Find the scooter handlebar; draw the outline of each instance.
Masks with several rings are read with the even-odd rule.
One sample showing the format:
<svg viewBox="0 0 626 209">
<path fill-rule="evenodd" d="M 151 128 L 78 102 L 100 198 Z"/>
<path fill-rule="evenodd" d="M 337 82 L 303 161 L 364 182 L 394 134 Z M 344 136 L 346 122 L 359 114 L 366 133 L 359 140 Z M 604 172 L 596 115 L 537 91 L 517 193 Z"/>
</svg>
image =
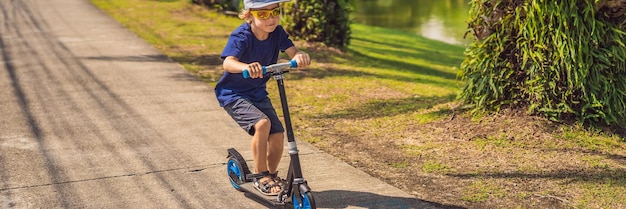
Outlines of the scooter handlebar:
<svg viewBox="0 0 626 209">
<path fill-rule="evenodd" d="M 290 61 L 291 62 L 279 63 L 267 66 L 262 66 L 263 74 L 271 73 L 276 71 L 288 68 L 296 68 L 298 65 L 295 59 Z M 250 78 L 250 73 L 248 69 L 244 69 L 242 72 L 242 76 L 245 78 Z"/>
</svg>

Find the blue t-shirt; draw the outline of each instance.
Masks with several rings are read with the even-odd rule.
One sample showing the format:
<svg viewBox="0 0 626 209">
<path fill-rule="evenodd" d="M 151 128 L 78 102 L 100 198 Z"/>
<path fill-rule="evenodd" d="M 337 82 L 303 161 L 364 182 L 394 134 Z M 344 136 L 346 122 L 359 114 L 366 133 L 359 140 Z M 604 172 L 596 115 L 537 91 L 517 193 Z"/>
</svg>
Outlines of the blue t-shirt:
<svg viewBox="0 0 626 209">
<path fill-rule="evenodd" d="M 224 59 L 229 56 L 235 56 L 240 62 L 247 63 L 259 62 L 263 66 L 274 64 L 278 61 L 279 52 L 284 51 L 294 45 L 280 24 L 269 36 L 266 40 L 260 41 L 254 35 L 249 24 L 245 23 L 237 28 L 231 35 L 220 57 Z M 246 98 L 255 101 L 259 101 L 267 97 L 266 83 L 270 78 L 268 75 L 258 79 L 243 78 L 242 74 L 225 72 L 216 85 L 215 89 L 215 93 L 219 102 L 222 107 L 241 98 Z"/>
</svg>

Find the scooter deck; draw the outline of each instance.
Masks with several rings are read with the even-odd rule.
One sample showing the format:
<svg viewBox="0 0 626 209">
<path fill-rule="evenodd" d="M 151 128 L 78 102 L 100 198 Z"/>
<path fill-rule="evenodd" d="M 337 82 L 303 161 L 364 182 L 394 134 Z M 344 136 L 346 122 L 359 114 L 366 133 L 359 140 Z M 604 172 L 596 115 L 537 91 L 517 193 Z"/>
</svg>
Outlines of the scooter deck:
<svg viewBox="0 0 626 209">
<path fill-rule="evenodd" d="M 246 194 L 250 194 L 275 206 L 283 206 L 286 204 L 283 202 L 278 202 L 277 197 L 278 196 L 268 196 L 261 193 L 255 189 L 253 184 L 252 182 L 248 182 L 240 185 L 239 186 Z"/>
</svg>

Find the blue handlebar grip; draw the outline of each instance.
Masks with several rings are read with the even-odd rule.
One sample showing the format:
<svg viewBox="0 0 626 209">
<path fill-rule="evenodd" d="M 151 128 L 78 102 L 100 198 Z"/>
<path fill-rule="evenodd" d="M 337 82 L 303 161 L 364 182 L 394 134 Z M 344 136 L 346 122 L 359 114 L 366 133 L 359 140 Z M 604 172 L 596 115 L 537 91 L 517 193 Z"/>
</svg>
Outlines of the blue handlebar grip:
<svg viewBox="0 0 626 209">
<path fill-rule="evenodd" d="M 249 69 L 244 69 L 242 72 L 242 76 L 247 79 L 248 78 L 250 78 L 250 74 L 248 70 Z M 262 66 L 263 74 L 266 74 L 267 69 L 266 66 Z"/>
<path fill-rule="evenodd" d="M 250 75 L 248 70 L 246 69 L 245 68 L 242 72 L 243 78 L 250 78 Z"/>
<path fill-rule="evenodd" d="M 289 67 L 293 68 L 297 68 L 298 66 L 297 62 L 295 61 L 297 60 L 291 60 L 290 62 L 291 66 Z"/>
</svg>

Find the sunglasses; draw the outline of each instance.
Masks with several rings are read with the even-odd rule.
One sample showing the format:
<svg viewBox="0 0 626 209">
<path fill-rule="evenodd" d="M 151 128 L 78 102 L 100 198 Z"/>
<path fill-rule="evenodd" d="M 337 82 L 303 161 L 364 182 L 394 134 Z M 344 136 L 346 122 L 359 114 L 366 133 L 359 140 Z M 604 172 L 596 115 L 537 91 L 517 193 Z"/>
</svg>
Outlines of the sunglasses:
<svg viewBox="0 0 626 209">
<path fill-rule="evenodd" d="M 281 14 L 281 10 L 280 7 L 278 7 L 272 10 L 251 10 L 250 12 L 251 14 L 259 19 L 264 20 L 270 18 L 270 16 L 277 17 Z"/>
</svg>

